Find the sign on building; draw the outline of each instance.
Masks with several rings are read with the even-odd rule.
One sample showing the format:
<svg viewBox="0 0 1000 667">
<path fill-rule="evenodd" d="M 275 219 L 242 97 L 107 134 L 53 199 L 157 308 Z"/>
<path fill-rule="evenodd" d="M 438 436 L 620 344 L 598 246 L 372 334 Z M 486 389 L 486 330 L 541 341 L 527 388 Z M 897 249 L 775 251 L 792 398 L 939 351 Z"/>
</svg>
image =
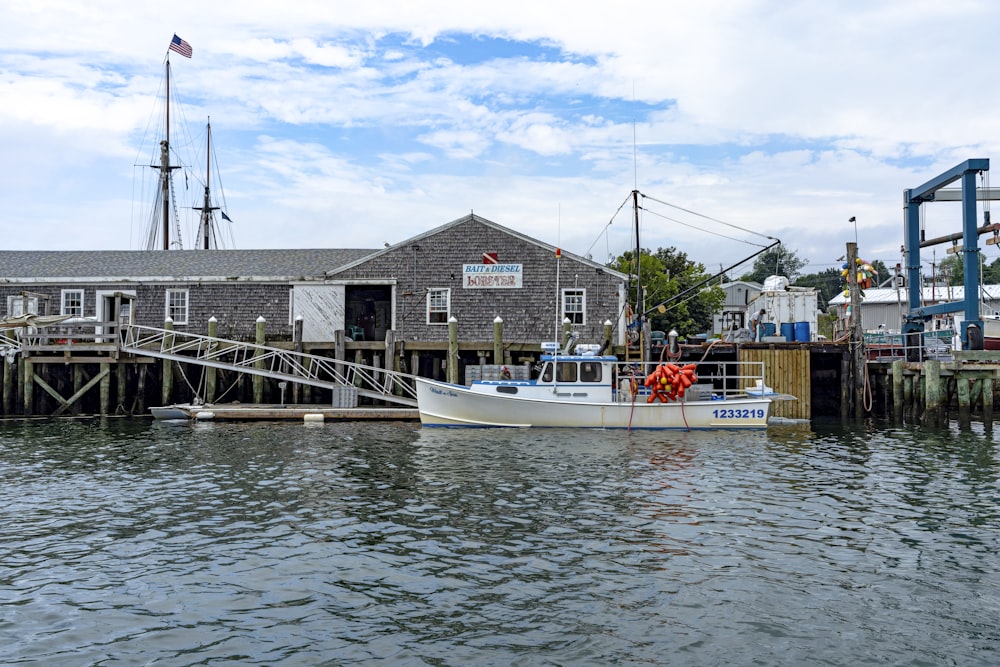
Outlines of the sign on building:
<svg viewBox="0 0 1000 667">
<path fill-rule="evenodd" d="M 463 264 L 463 288 L 472 289 L 509 289 L 522 287 L 522 264 L 487 264 Z"/>
</svg>

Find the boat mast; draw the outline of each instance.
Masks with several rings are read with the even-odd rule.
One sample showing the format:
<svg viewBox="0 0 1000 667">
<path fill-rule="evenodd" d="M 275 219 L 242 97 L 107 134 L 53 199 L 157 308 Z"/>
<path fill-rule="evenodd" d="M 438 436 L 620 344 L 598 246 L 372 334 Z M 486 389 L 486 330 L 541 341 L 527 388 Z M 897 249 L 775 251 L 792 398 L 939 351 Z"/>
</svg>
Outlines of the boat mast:
<svg viewBox="0 0 1000 667">
<path fill-rule="evenodd" d="M 180 167 L 170 165 L 169 149 L 170 145 L 170 63 L 168 54 L 166 60 L 166 73 L 165 77 L 166 85 L 166 112 L 165 139 L 160 142 L 160 189 L 161 197 L 162 250 L 170 250 L 171 171 Z"/>
<path fill-rule="evenodd" d="M 211 205 L 210 185 L 211 163 L 211 133 L 210 116 L 207 125 L 206 164 L 206 175 L 203 204 L 200 209 L 195 206 L 195 210 L 201 210 L 199 229 L 202 241 L 202 248 L 207 250 L 212 247 L 212 230 L 213 218 L 212 211 L 219 209 Z"/>
</svg>

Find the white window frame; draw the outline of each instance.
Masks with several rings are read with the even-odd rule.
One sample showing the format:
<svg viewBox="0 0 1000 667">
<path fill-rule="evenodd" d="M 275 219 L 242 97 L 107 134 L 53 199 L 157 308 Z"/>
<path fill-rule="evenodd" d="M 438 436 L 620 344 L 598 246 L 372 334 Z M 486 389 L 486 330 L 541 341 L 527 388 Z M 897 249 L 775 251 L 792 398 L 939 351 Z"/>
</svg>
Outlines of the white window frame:
<svg viewBox="0 0 1000 667">
<path fill-rule="evenodd" d="M 85 290 L 81 289 L 61 289 L 60 310 L 60 314 L 64 315 L 68 315 L 72 317 L 84 317 Z M 73 307 L 68 306 L 68 302 L 75 297 L 77 304 Z"/>
<path fill-rule="evenodd" d="M 165 318 L 171 318 L 176 325 L 187 325 L 189 316 L 189 290 L 185 289 L 173 288 L 165 291 Z M 183 294 L 183 305 L 173 305 L 172 298 Z"/>
<path fill-rule="evenodd" d="M 25 297 L 21 295 L 13 295 L 7 297 L 7 311 L 9 317 L 17 317 L 26 314 L 38 314 L 38 309 L 39 305 L 37 297 Z M 27 302 L 28 313 L 24 312 L 25 299 Z"/>
<path fill-rule="evenodd" d="M 429 288 L 427 294 L 426 324 L 431 325 L 446 325 L 451 316 L 450 305 L 451 288 Z M 445 315 L 442 321 L 432 320 L 432 315 L 437 315 L 439 318 L 441 314 Z M 444 303 L 444 308 L 442 311 L 440 301 L 443 297 Z"/>
<path fill-rule="evenodd" d="M 563 319 L 568 318 L 573 325 L 584 325 L 587 323 L 586 310 L 586 288 L 562 288 L 562 307 Z M 576 299 L 578 299 L 578 307 L 571 310 L 567 307 L 572 303 L 577 306 Z"/>
</svg>

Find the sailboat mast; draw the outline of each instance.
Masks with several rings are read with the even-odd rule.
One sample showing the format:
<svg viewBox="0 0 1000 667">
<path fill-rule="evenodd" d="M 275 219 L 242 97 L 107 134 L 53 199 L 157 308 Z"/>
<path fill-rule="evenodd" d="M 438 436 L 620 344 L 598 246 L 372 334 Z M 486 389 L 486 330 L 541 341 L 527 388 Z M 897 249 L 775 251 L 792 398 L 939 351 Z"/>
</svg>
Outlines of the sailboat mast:
<svg viewBox="0 0 1000 667">
<path fill-rule="evenodd" d="M 170 169 L 169 156 L 170 134 L 170 63 L 168 54 L 166 61 L 166 72 L 165 76 L 166 86 L 166 116 L 165 139 L 160 142 L 161 149 L 160 164 L 162 219 L 162 250 L 168 250 L 170 246 L 169 230 L 170 220 Z"/>
<path fill-rule="evenodd" d="M 210 186 L 211 164 L 211 128 L 210 117 L 207 126 L 206 165 L 206 175 L 204 199 L 201 217 L 201 226 L 203 234 L 203 249 L 210 249 L 211 229 L 211 213 Z"/>
</svg>

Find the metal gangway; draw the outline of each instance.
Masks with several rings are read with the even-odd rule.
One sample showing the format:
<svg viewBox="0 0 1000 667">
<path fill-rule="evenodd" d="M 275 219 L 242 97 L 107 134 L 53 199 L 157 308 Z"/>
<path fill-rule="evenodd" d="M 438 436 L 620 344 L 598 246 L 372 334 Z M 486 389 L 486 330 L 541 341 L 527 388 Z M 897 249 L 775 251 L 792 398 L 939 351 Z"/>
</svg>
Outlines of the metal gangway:
<svg viewBox="0 0 1000 667">
<path fill-rule="evenodd" d="M 119 346 L 122 353 L 160 358 L 262 376 L 280 381 L 287 381 L 323 388 L 356 387 L 358 395 L 416 408 L 416 394 L 412 375 L 336 359 L 249 343 L 216 338 L 208 336 L 127 323 L 120 328 Z"/>
</svg>

